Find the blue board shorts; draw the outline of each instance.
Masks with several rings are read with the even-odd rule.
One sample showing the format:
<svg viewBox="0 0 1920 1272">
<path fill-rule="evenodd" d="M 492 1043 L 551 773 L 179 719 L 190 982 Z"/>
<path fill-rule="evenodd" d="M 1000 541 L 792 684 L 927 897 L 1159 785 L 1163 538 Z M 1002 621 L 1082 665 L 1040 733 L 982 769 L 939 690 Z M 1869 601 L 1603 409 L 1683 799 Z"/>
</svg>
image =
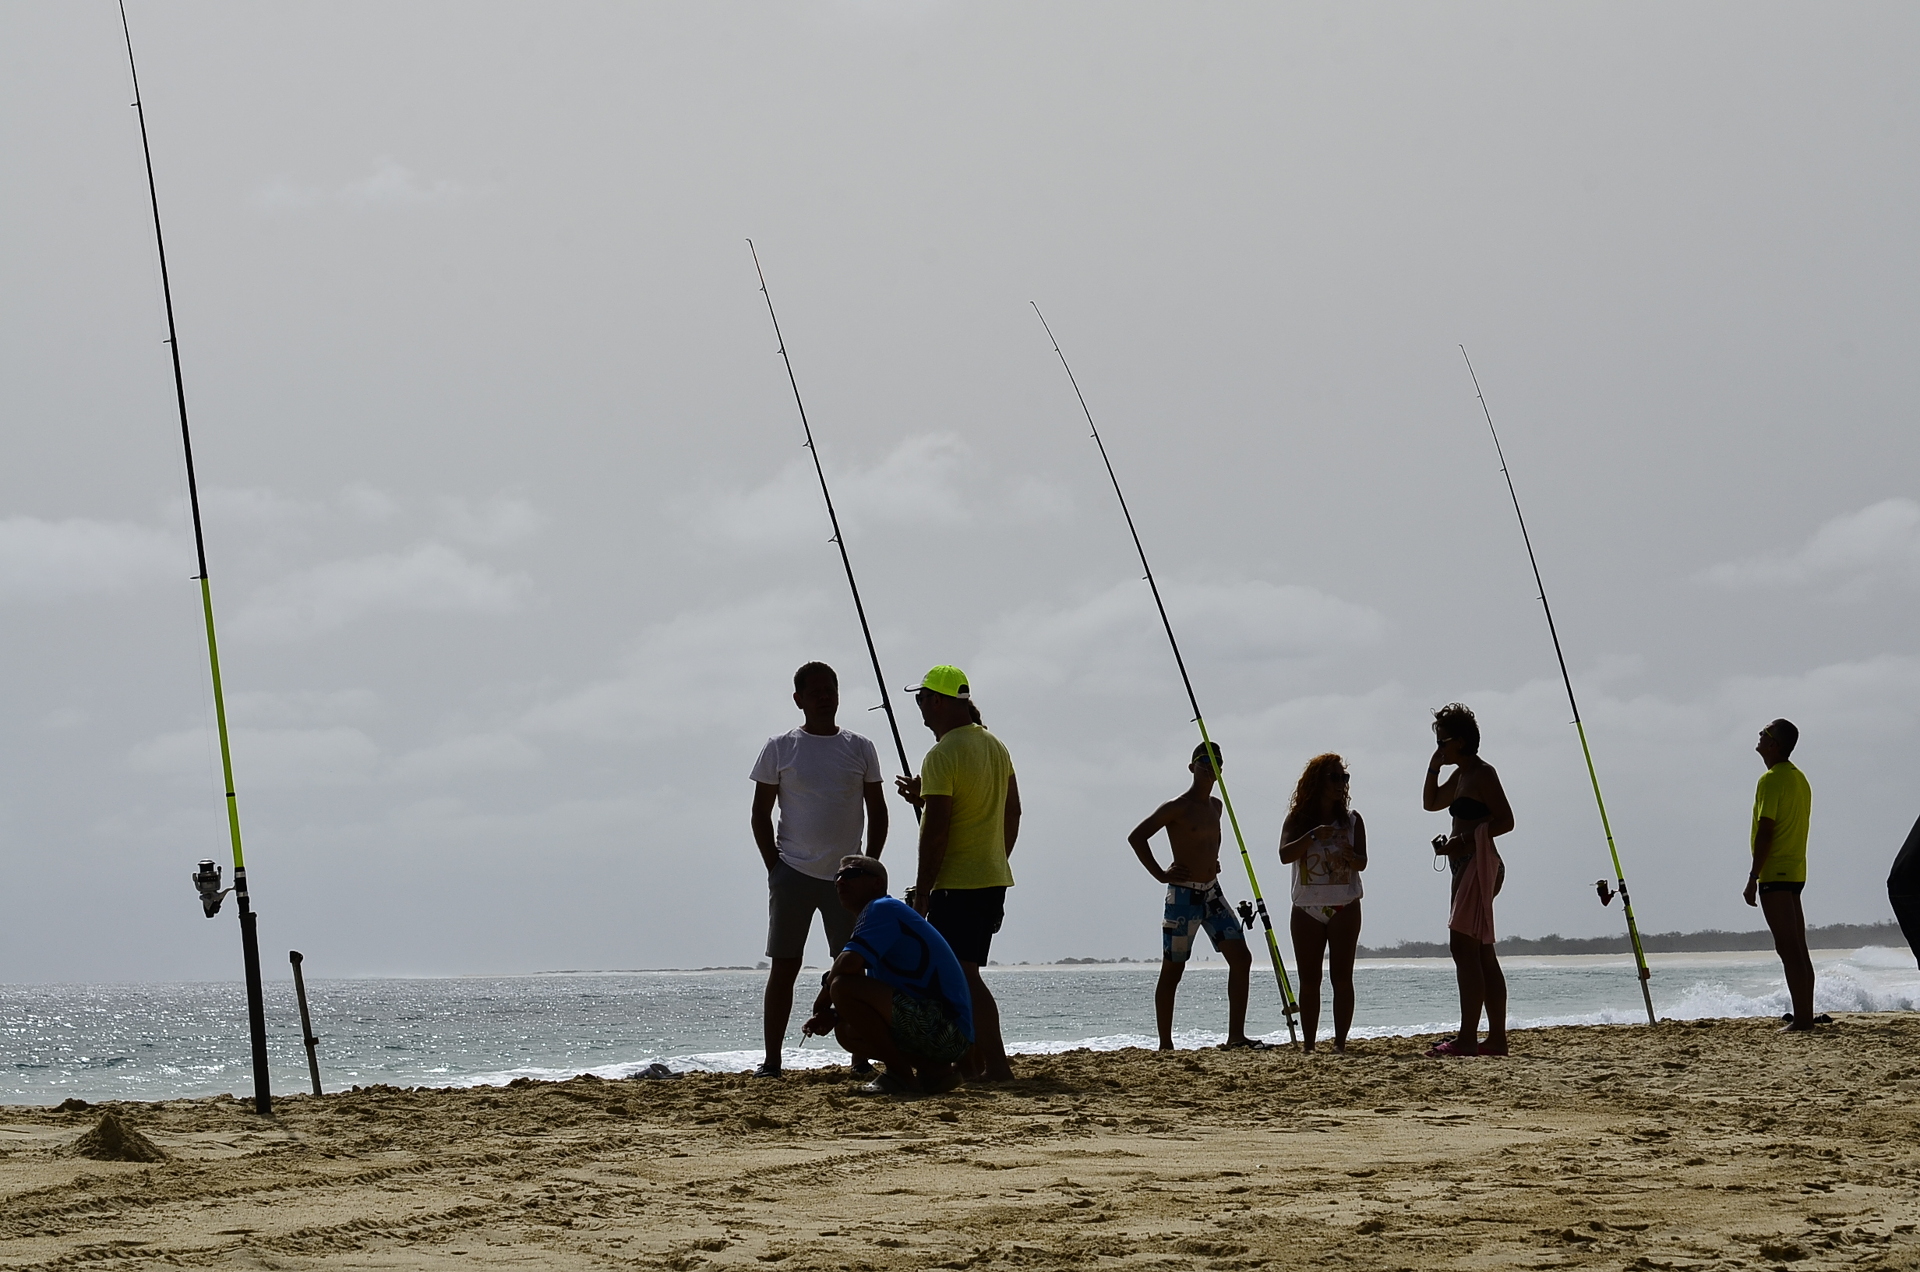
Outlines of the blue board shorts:
<svg viewBox="0 0 1920 1272">
<path fill-rule="evenodd" d="M 895 988 L 892 999 L 893 1012 L 890 1033 L 895 1045 L 911 1058 L 939 1063 L 952 1063 L 960 1059 L 972 1044 L 942 1004 L 932 999 L 918 997 L 904 990 Z"/>
<path fill-rule="evenodd" d="M 1168 886 L 1163 925 L 1163 959 L 1181 964 L 1188 961 L 1194 937 L 1203 928 L 1217 951 L 1225 941 L 1244 941 L 1244 931 L 1216 881 L 1193 887 L 1176 884 Z"/>
</svg>

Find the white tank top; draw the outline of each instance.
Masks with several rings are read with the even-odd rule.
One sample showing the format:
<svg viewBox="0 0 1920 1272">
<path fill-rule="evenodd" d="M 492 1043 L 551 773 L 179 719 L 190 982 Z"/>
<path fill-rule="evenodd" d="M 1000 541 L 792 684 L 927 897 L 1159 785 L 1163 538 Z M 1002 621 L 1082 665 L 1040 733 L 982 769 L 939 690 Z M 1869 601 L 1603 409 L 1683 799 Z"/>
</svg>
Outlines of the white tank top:
<svg viewBox="0 0 1920 1272">
<path fill-rule="evenodd" d="M 1360 899 L 1363 895 L 1360 873 L 1349 865 L 1339 854 L 1353 847 L 1354 817 L 1349 813 L 1331 836 L 1311 842 L 1304 853 L 1295 863 L 1292 904 L 1303 907 L 1338 906 Z"/>
</svg>

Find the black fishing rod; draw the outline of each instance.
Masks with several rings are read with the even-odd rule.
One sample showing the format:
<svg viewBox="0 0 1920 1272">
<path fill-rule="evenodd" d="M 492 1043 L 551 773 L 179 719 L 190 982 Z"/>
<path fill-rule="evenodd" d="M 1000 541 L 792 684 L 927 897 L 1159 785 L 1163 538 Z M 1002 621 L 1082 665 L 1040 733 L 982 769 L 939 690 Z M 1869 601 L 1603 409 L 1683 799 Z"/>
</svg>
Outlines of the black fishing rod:
<svg viewBox="0 0 1920 1272">
<path fill-rule="evenodd" d="M 1590 749 L 1538 565 L 1507 463 L 1485 399 L 1470 359 L 1462 345 L 1461 350 L 1492 436 L 1526 548 L 1572 713 L 1615 874 L 1615 881 L 1638 970 L 1638 978 L 1650 1024 L 1657 1024 L 1657 1019 L 1650 995 L 1650 972 Z M 1603 906 L 1613 898 L 1604 879 L 1595 886 Z"/>
<path fill-rule="evenodd" d="M 241 932 L 251 1040 L 256 1112 L 264 1116 L 272 1112 L 256 916 L 251 908 L 231 759 L 230 743 L 218 657 L 214 617 L 181 361 L 152 160 L 124 0 L 119 3 L 145 159 L 164 301 L 195 542 L 217 728 L 220 745 L 227 817 L 233 862 L 233 887 Z M 194 878 L 208 919 L 216 916 L 224 892 L 219 883 L 219 867 L 207 859 Z"/>
<path fill-rule="evenodd" d="M 903 774 L 911 776 L 913 768 L 906 752 L 859 591 L 837 515 L 792 365 L 757 255 L 757 250 L 749 238 L 749 246 L 786 370 L 805 436 L 804 446 L 810 453 L 832 526 L 832 541 L 838 548 L 875 677 L 883 700 L 879 707 L 885 712 Z"/>
<path fill-rule="evenodd" d="M 1210 737 L 1168 615 L 1141 540 L 1110 459 L 1082 391 L 1053 333 L 1036 303 L 1031 301 L 1076 394 L 1114 489 L 1148 582 L 1198 727 L 1234 833 L 1253 896 L 1253 910 L 1262 925 L 1278 983 L 1291 1040 L 1298 1045 L 1295 1015 L 1299 1009 L 1284 965 L 1275 931 Z"/>
</svg>

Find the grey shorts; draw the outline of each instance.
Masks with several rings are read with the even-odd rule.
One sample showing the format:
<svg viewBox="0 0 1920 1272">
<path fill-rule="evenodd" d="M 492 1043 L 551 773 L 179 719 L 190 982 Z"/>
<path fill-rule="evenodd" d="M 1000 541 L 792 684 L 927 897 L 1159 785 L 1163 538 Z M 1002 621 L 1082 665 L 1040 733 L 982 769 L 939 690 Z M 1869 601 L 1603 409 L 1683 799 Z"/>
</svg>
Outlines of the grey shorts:
<svg viewBox="0 0 1920 1272">
<path fill-rule="evenodd" d="M 771 959 L 801 959 L 804 955 L 814 911 L 819 911 L 829 946 L 829 961 L 842 950 L 851 936 L 856 918 L 840 904 L 833 881 L 813 878 L 781 861 L 769 876 L 769 928 L 766 955 Z"/>
</svg>

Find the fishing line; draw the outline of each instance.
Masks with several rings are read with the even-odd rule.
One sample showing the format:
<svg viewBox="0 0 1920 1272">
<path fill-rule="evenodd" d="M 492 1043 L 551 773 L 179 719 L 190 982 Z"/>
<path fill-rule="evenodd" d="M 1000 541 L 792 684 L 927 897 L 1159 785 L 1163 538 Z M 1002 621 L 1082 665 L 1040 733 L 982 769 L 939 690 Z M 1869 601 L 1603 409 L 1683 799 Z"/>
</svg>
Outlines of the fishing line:
<svg viewBox="0 0 1920 1272">
<path fill-rule="evenodd" d="M 265 1116 L 272 1111 L 256 918 L 250 903 L 218 655 L 214 618 L 180 354 L 151 152 L 124 0 L 119 2 L 139 123 L 151 204 L 173 376 L 193 526 L 217 731 L 219 738 L 226 811 L 233 862 L 232 891 L 237 908 L 242 939 L 255 1094 L 255 1112 Z M 218 866 L 204 860 L 195 880 L 207 918 L 213 918 L 226 891 L 220 887 Z"/>
<path fill-rule="evenodd" d="M 1471 361 L 1462 345 L 1461 350 L 1489 427 L 1530 561 L 1571 710 L 1614 870 L 1617 892 L 1621 900 L 1649 1023 L 1658 1023 L 1649 989 L 1650 972 L 1590 749 L 1538 565 L 1507 463 L 1486 402 Z M 1595 886 L 1603 906 L 1612 899 L 1604 879 Z"/>
<path fill-rule="evenodd" d="M 749 246 L 788 377 L 805 436 L 804 446 L 810 453 L 833 531 L 831 540 L 838 548 L 875 677 L 882 697 L 880 708 L 885 712 L 903 774 L 910 776 L 914 770 L 906 752 L 850 560 L 844 539 L 791 361 L 757 254 L 757 250 L 749 238 Z"/>
<path fill-rule="evenodd" d="M 1136 527 L 1100 434 L 1074 375 L 1037 302 L 1031 302 L 1070 381 L 1088 423 L 1120 505 L 1166 633 L 1210 763 L 1245 867 L 1253 897 L 1253 909 L 1264 929 L 1283 1004 L 1291 1040 L 1298 1045 L 1295 1015 L 1298 1008 L 1279 948 L 1277 937 L 1217 758 L 1170 621 Z"/>
</svg>

